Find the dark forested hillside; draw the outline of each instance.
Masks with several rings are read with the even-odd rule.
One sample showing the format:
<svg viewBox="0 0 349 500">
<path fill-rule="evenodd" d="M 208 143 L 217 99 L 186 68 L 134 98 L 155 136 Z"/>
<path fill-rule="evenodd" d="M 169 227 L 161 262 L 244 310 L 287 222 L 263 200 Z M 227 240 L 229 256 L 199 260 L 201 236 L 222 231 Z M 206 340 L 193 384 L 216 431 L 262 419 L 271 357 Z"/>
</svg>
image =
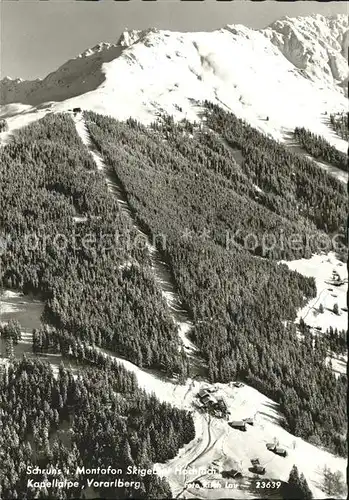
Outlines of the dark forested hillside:
<svg viewBox="0 0 349 500">
<path fill-rule="evenodd" d="M 155 396 L 148 396 L 138 388 L 134 375 L 126 371 L 123 367 L 104 358 L 97 368 L 85 368 L 76 376 L 62 365 L 55 377 L 49 364 L 38 361 L 31 361 L 24 358 L 21 362 L 16 362 L 0 372 L 0 493 L 3 500 L 19 498 L 52 498 L 60 499 L 81 497 L 87 480 L 92 477 L 99 481 L 133 481 L 132 486 L 109 487 L 92 490 L 102 498 L 162 498 L 172 498 L 171 492 L 167 483 L 156 475 L 127 474 L 127 466 L 132 465 L 147 469 L 155 462 L 160 462 L 173 457 L 183 445 L 193 439 L 195 433 L 191 415 L 158 401 Z M 29 481 L 53 480 L 79 481 L 77 487 L 58 487 L 42 488 L 38 497 L 36 488 Z M 109 466 L 115 469 L 122 469 L 123 474 L 77 474 L 77 467 L 96 468 Z M 52 475 L 43 473 L 28 474 L 28 467 L 60 471 Z"/>
<path fill-rule="evenodd" d="M 345 454 L 346 378 L 337 379 L 325 365 L 326 349 L 320 343 L 315 350 L 309 338 L 298 340 L 295 327 L 287 322 L 295 319 L 297 309 L 316 292 L 314 280 L 306 278 L 277 263 L 279 259 L 306 257 L 320 250 L 316 239 L 343 230 L 346 213 L 346 194 L 342 185 L 306 159 L 290 153 L 281 145 L 259 133 L 231 114 L 207 103 L 205 127 L 198 127 L 186 122 L 176 124 L 167 116 L 150 127 L 145 127 L 131 119 L 124 123 L 93 113 L 85 113 L 86 124 L 92 138 L 108 165 L 112 166 L 127 195 L 128 200 L 138 220 L 156 240 L 158 235 L 166 236 L 159 247 L 172 269 L 180 297 L 195 318 L 192 338 L 208 362 L 211 381 L 228 381 L 238 376 L 280 403 L 286 418 L 285 424 L 291 431 L 316 443 L 322 442 L 336 452 Z M 233 158 L 236 150 L 243 154 L 239 163 Z M 290 236 L 299 237 L 298 245 L 294 245 Z"/>
<path fill-rule="evenodd" d="M 154 279 L 145 245 L 132 244 L 137 234 L 119 210 L 115 199 L 108 193 L 104 179 L 96 170 L 94 162 L 78 136 L 72 119 L 67 115 L 49 116 L 18 132 L 12 143 L 0 150 L 0 231 L 7 242 L 7 250 L 0 255 L 2 272 L 1 283 L 7 287 L 42 293 L 46 301 L 45 320 L 89 343 L 105 347 L 127 358 L 141 366 L 152 366 L 171 374 L 185 372 L 184 359 L 179 353 L 177 330 Z M 77 223 L 72 218 L 77 216 L 86 217 Z"/>
<path fill-rule="evenodd" d="M 241 149 L 243 157 L 242 167 L 245 173 L 249 175 L 260 188 L 270 193 L 281 204 L 289 203 L 293 208 L 292 220 L 303 216 L 313 222 L 318 229 L 322 229 L 330 233 L 341 230 L 345 227 L 346 215 L 346 190 L 342 183 L 319 168 L 311 161 L 302 156 L 291 153 L 283 145 L 264 135 L 230 113 L 225 112 L 217 106 L 207 103 L 208 108 L 206 113 L 207 125 L 224 136 L 230 147 Z"/>
<path fill-rule="evenodd" d="M 347 155 L 339 151 L 328 143 L 324 138 L 309 131 L 302 127 L 300 128 L 296 128 L 294 132 L 294 136 L 301 146 L 305 150 L 316 159 L 323 160 L 348 173 L 348 160 Z"/>
</svg>

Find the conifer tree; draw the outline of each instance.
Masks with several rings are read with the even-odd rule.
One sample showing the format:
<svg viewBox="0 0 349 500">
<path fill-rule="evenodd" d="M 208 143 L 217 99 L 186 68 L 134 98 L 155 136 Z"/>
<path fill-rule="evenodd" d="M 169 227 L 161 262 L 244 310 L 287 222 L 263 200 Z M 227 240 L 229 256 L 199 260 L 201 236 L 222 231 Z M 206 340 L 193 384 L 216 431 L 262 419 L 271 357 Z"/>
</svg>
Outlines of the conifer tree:
<svg viewBox="0 0 349 500">
<path fill-rule="evenodd" d="M 305 500 L 311 500 L 313 499 L 313 495 L 309 487 L 306 479 L 303 473 L 301 473 L 300 478 L 300 489 L 302 494 L 302 498 Z"/>
<path fill-rule="evenodd" d="M 14 358 L 14 351 L 13 338 L 11 337 L 7 337 L 5 343 L 6 341 L 5 345 L 6 357 L 13 361 Z"/>
</svg>

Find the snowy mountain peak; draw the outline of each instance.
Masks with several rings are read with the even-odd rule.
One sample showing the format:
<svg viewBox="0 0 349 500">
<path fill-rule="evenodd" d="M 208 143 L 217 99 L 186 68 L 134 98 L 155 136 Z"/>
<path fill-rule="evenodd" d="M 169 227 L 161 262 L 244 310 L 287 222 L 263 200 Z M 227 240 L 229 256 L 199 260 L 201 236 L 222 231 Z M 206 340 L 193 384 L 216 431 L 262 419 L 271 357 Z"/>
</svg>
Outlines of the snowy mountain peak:
<svg viewBox="0 0 349 500">
<path fill-rule="evenodd" d="M 117 44 L 122 47 L 128 47 L 140 41 L 144 41 L 144 40 L 148 35 L 156 33 L 160 33 L 160 31 L 156 28 L 150 28 L 143 30 L 129 30 L 126 28 L 120 37 Z"/>
<path fill-rule="evenodd" d="M 96 54 L 109 49 L 116 46 L 117 45 L 105 42 L 101 42 L 99 43 L 93 47 L 86 50 L 82 53 L 77 56 L 77 58 L 82 58 L 89 57 Z"/>
<path fill-rule="evenodd" d="M 342 88 L 345 86 L 348 76 L 347 56 L 349 36 L 349 28 L 348 15 L 339 15 L 327 17 L 318 14 L 311 16 L 291 18 L 285 17 L 273 23 L 267 28 L 261 31 L 282 53 L 292 64 L 310 78 L 320 80 L 325 84 L 336 85 Z"/>
<path fill-rule="evenodd" d="M 10 82 L 19 83 L 24 80 L 20 78 L 16 78 L 14 79 L 8 76 L 6 76 L 1 80 L 4 82 Z"/>
<path fill-rule="evenodd" d="M 2 116 L 14 112 L 14 103 L 42 110 L 64 111 L 77 106 L 123 119 L 133 116 L 146 124 L 162 113 L 168 113 L 179 119 L 200 120 L 200 101 L 208 100 L 232 111 L 255 127 L 281 141 L 285 133 L 301 125 L 318 134 L 328 136 L 328 128 L 322 116 L 347 110 L 347 101 L 342 93 L 348 70 L 344 55 L 348 42 L 348 19 L 344 16 L 310 16 L 295 18 L 284 18 L 261 30 L 254 30 L 242 25 L 228 25 L 221 29 L 210 32 L 183 33 L 158 30 L 154 28 L 143 30 L 124 30 L 117 43 L 100 43 L 67 62 L 42 80 L 24 81 L 5 79 L 0 83 L 1 104 L 5 104 Z M 332 143 L 337 140 L 332 136 L 327 139 Z M 339 143 L 338 147 L 341 151 L 345 147 Z"/>
<path fill-rule="evenodd" d="M 126 28 L 121 35 L 118 40 L 117 44 L 123 47 L 128 47 L 139 40 L 141 36 L 142 32 L 142 30 L 129 30 Z"/>
</svg>

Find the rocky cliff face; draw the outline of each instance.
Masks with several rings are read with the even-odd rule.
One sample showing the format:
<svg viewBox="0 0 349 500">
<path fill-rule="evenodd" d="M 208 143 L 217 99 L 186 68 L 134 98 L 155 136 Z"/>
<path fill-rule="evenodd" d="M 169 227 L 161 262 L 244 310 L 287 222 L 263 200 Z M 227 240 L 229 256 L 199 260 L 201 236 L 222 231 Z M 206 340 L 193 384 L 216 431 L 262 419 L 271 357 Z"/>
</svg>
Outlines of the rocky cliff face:
<svg viewBox="0 0 349 500">
<path fill-rule="evenodd" d="M 348 79 L 348 64 L 347 60 L 349 37 L 349 28 L 348 17 L 344 15 L 339 15 L 331 17 L 325 17 L 320 15 L 306 17 L 286 18 L 276 21 L 266 29 L 261 31 L 282 53 L 292 64 L 310 78 L 322 81 L 326 86 L 334 86 L 343 91 Z"/>
</svg>

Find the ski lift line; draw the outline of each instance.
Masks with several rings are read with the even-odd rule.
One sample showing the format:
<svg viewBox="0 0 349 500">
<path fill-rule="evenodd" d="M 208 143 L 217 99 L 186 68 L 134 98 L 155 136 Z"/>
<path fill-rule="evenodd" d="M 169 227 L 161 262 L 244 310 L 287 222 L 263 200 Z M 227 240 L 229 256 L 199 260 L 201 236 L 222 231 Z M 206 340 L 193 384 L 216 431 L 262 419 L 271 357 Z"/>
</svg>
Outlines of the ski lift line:
<svg viewBox="0 0 349 500">
<path fill-rule="evenodd" d="M 116 182 L 109 178 L 113 174 L 117 178 L 115 172 L 107 169 L 103 159 L 98 151 L 96 151 L 96 147 L 92 139 L 86 126 L 83 116 L 75 122 L 81 122 L 85 133 L 85 142 L 96 163 L 98 169 L 98 162 L 101 166 L 101 170 L 105 173 L 105 178 L 108 189 L 114 194 L 121 210 L 130 221 L 135 229 L 145 238 L 151 260 L 151 266 L 154 272 L 154 276 L 155 280 L 159 285 L 162 294 L 170 311 L 171 316 L 174 321 L 175 325 L 188 324 L 190 330 L 192 324 L 189 320 L 189 312 L 184 308 L 183 304 L 175 290 L 175 286 L 171 274 L 171 270 L 168 264 L 162 264 L 163 260 L 159 251 L 152 243 L 149 238 L 139 227 L 127 200 L 123 194 L 122 188 L 118 186 Z M 182 309 L 185 314 L 179 314 L 171 307 L 174 305 Z M 198 349 L 188 340 L 187 344 L 194 351 Z M 168 277 L 162 275 L 168 273 Z M 186 330 L 186 335 L 189 333 Z"/>
</svg>

